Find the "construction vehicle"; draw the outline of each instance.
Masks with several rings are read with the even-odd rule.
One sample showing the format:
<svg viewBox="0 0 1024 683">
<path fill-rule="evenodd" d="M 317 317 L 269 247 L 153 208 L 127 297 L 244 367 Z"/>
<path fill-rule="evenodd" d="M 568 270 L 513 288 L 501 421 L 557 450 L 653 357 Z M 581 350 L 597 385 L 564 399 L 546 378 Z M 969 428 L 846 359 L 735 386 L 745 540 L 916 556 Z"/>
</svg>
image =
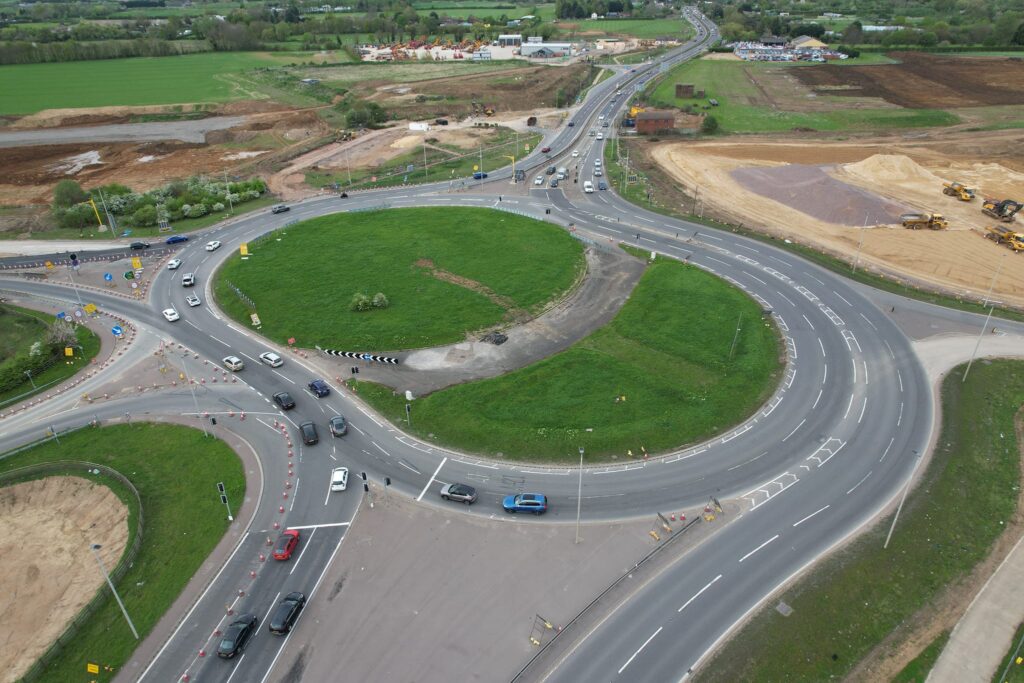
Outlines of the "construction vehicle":
<svg viewBox="0 0 1024 683">
<path fill-rule="evenodd" d="M 637 105 L 633 105 L 630 109 L 628 118 L 636 119 L 637 114 L 645 111 L 645 108 Z"/>
<path fill-rule="evenodd" d="M 975 197 L 975 190 L 971 188 L 968 188 L 961 183 L 953 181 L 955 182 L 943 182 L 943 193 L 949 196 L 957 197 L 959 200 L 967 202 L 972 201 Z"/>
<path fill-rule="evenodd" d="M 1015 232 L 1006 226 L 993 226 L 987 227 L 984 236 L 994 241 L 998 244 L 1004 244 L 1016 252 L 1024 251 L 1024 233 Z"/>
<path fill-rule="evenodd" d="M 941 214 L 931 213 L 908 213 L 900 216 L 903 227 L 911 229 L 915 229 L 928 228 L 934 230 L 943 230 L 948 228 L 948 223 Z"/>
<path fill-rule="evenodd" d="M 982 208 L 983 213 L 1004 222 L 1011 222 L 1015 220 L 1015 216 L 1024 206 L 1024 204 L 1011 199 L 1001 200 L 986 198 L 983 203 Z"/>
</svg>

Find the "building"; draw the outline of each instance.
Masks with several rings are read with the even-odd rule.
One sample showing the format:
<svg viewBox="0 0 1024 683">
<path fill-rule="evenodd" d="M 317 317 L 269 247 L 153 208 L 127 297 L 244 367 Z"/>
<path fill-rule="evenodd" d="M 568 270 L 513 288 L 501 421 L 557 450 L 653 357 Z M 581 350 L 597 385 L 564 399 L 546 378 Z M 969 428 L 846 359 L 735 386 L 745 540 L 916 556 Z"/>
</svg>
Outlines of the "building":
<svg viewBox="0 0 1024 683">
<path fill-rule="evenodd" d="M 572 55 L 573 43 L 555 43 L 533 42 L 531 41 L 522 44 L 520 48 L 520 56 L 525 57 L 546 58 L 568 56 Z"/>
<path fill-rule="evenodd" d="M 498 45 L 501 47 L 517 47 L 522 45 L 523 40 L 521 34 L 500 34 L 498 37 Z"/>
<path fill-rule="evenodd" d="M 637 114 L 635 125 L 638 134 L 649 134 L 673 129 L 675 125 L 675 117 L 673 112 L 669 111 L 645 111 Z"/>
<path fill-rule="evenodd" d="M 770 35 L 761 36 L 760 42 L 762 46 L 780 48 L 785 47 L 786 43 L 786 39 L 778 36 Z"/>
<path fill-rule="evenodd" d="M 806 36 L 800 36 L 793 39 L 790 46 L 794 49 L 808 50 L 809 49 L 826 49 L 828 45 L 812 37 Z"/>
</svg>

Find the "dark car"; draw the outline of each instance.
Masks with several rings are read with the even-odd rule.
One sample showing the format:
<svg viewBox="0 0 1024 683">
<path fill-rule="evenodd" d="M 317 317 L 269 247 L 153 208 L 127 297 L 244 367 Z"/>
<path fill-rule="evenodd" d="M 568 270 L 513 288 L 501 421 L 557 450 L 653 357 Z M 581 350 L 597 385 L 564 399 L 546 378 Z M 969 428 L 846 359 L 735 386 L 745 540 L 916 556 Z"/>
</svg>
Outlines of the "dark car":
<svg viewBox="0 0 1024 683">
<path fill-rule="evenodd" d="M 473 173 L 473 179 L 476 180 L 480 180 L 488 178 L 488 174 L 484 172 L 480 171 Z"/>
<path fill-rule="evenodd" d="M 574 121 L 569 121 L 567 124 L 568 127 L 574 127 L 575 124 Z"/>
<path fill-rule="evenodd" d="M 520 494 L 506 496 L 503 501 L 503 508 L 507 513 L 530 512 L 536 515 L 544 513 L 547 508 L 547 500 L 545 495 L 533 493 L 524 493 Z"/>
<path fill-rule="evenodd" d="M 233 620 L 226 629 L 218 646 L 217 653 L 220 658 L 233 658 L 243 650 L 256 631 L 259 619 L 253 614 L 243 614 Z"/>
<path fill-rule="evenodd" d="M 608 186 L 606 182 L 602 180 L 598 182 L 598 189 L 601 190 L 607 190 Z"/>
<path fill-rule="evenodd" d="M 175 235 L 168 237 L 165 243 L 169 245 L 171 244 L 182 243 L 186 242 L 190 239 L 186 236 L 182 235 Z"/>
<path fill-rule="evenodd" d="M 330 394 L 330 387 L 323 379 L 315 379 L 307 385 L 309 389 L 316 397 L 321 398 L 325 397 Z"/>
<path fill-rule="evenodd" d="M 517 182 L 525 180 L 526 176 L 525 171 L 521 169 L 517 169 L 514 174 L 514 178 Z"/>
<path fill-rule="evenodd" d="M 314 445 L 318 443 L 318 434 L 314 423 L 310 421 L 302 423 L 299 427 L 302 435 L 304 445 Z"/>
<path fill-rule="evenodd" d="M 540 151 L 543 153 L 548 153 L 551 151 L 551 147 L 547 146 L 543 146 Z"/>
<path fill-rule="evenodd" d="M 273 395 L 273 399 L 278 406 L 285 410 L 291 409 L 295 407 L 295 402 L 288 392 L 278 392 Z"/>
<path fill-rule="evenodd" d="M 549 184 L 549 187 L 553 188 L 557 188 L 559 184 L 559 182 L 557 178 L 552 178 Z"/>
<path fill-rule="evenodd" d="M 292 592 L 287 595 L 278 605 L 270 618 L 268 627 L 270 632 L 276 635 L 284 635 L 290 632 L 303 608 L 306 601 L 306 596 L 300 592 Z"/>
<path fill-rule="evenodd" d="M 442 499 L 463 502 L 468 505 L 476 501 L 477 495 L 475 488 L 465 484 L 455 483 L 442 486 L 440 493 Z"/>
<path fill-rule="evenodd" d="M 134 242 L 130 244 L 130 250 L 140 250 L 147 249 L 151 246 L 149 243 L 139 242 Z"/>
<path fill-rule="evenodd" d="M 546 170 L 546 174 L 548 175 L 552 175 L 556 173 L 556 169 L 557 170 L 555 166 L 549 166 Z"/>
<path fill-rule="evenodd" d="M 347 422 L 344 416 L 338 415 L 331 418 L 329 422 L 329 428 L 333 436 L 341 436 L 347 434 Z"/>
<path fill-rule="evenodd" d="M 275 214 L 282 213 L 290 211 L 290 207 L 284 204 L 280 204 L 272 207 L 272 213 Z"/>
<path fill-rule="evenodd" d="M 281 533 L 276 542 L 272 555 L 275 560 L 286 560 L 290 558 L 299 542 L 300 536 L 300 532 L 295 529 L 288 529 Z"/>
</svg>

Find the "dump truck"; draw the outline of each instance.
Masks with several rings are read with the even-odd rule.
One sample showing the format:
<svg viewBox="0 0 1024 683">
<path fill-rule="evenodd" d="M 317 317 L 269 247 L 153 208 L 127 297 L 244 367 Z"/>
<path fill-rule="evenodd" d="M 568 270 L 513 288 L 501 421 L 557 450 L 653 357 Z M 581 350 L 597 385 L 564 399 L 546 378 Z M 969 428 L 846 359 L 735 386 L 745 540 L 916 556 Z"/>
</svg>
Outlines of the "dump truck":
<svg viewBox="0 0 1024 683">
<path fill-rule="evenodd" d="M 1024 251 L 1024 233 L 1015 232 L 1006 226 L 988 226 L 984 236 L 994 241 L 998 244 L 1004 244 L 1016 252 Z"/>
<path fill-rule="evenodd" d="M 928 228 L 934 230 L 943 230 L 948 228 L 948 223 L 941 214 L 931 213 L 908 213 L 900 216 L 903 227 L 911 229 L 915 229 Z"/>
<path fill-rule="evenodd" d="M 975 198 L 975 189 L 968 188 L 961 183 L 955 181 L 953 182 L 943 182 L 943 193 L 949 196 L 956 197 L 962 201 L 969 202 Z"/>
<path fill-rule="evenodd" d="M 1011 222 L 1015 220 L 1015 216 L 1024 206 L 1019 202 L 1009 199 L 1002 200 L 986 198 L 982 205 L 982 212 L 987 215 L 1005 222 Z"/>
</svg>

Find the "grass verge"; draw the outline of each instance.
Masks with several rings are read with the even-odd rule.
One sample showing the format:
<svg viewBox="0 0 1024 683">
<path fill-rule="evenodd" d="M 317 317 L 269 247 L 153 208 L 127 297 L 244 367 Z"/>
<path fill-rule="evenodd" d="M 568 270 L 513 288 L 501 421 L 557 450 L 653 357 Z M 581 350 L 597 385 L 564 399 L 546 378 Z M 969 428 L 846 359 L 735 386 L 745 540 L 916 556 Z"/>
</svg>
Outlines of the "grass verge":
<svg viewBox="0 0 1024 683">
<path fill-rule="evenodd" d="M 944 631 L 921 652 L 915 659 L 910 662 L 892 679 L 891 683 L 924 683 L 928 675 L 942 651 L 950 635 L 951 631 Z"/>
<path fill-rule="evenodd" d="M 1024 362 L 987 359 L 974 365 L 967 381 L 963 382 L 964 365 L 952 370 L 941 386 L 943 419 L 937 448 L 921 479 L 907 499 L 888 549 L 882 548 L 892 515 L 828 558 L 779 597 L 795 610 L 788 618 L 769 608 L 763 609 L 723 647 L 699 675 L 699 681 L 775 680 L 816 681 L 839 679 L 887 635 L 965 577 L 985 557 L 1015 511 L 1021 479 L 1021 449 L 1016 437 L 1014 421 L 1024 401 Z"/>
<path fill-rule="evenodd" d="M 426 347 L 460 341 L 469 332 L 520 318 L 571 288 L 584 267 L 581 244 L 564 231 L 539 221 L 489 209 L 465 208 L 413 208 L 323 216 L 276 232 L 266 239 L 249 244 L 251 256 L 245 261 L 236 253 L 218 272 L 214 288 L 218 303 L 230 316 L 249 327 L 251 311 L 231 287 L 232 284 L 252 300 L 262 323 L 262 333 L 280 343 L 294 336 L 301 346 L 319 345 L 349 350 L 393 350 Z M 371 297 L 381 291 L 390 302 L 389 307 L 357 312 L 349 309 L 354 293 L 364 293 Z M 331 295 L 325 298 L 323 289 L 310 286 L 313 281 L 328 285 Z"/>
<path fill-rule="evenodd" d="M 245 482 L 241 462 L 224 442 L 204 437 L 201 431 L 181 426 L 139 423 L 101 428 L 86 428 L 46 443 L 0 462 L 2 471 L 39 463 L 63 460 L 83 460 L 105 465 L 127 477 L 139 492 L 144 514 L 143 542 L 134 563 L 116 587 L 141 637 L 147 636 L 222 537 L 228 526 L 215 484 L 224 482 L 229 500 L 239 503 L 245 496 Z M 45 681 L 111 680 L 137 645 L 115 601 L 111 598 L 82 628 L 61 655 L 44 672 Z M 133 497 L 111 478 L 90 477 L 111 488 L 129 507 L 129 528 L 134 531 L 137 511 Z M 85 677 L 86 662 L 100 662 L 101 674 Z M 113 666 L 114 672 L 102 671 L 102 665 Z"/>
<path fill-rule="evenodd" d="M 426 440 L 480 453 L 526 461 L 575 461 L 581 445 L 589 462 L 655 453 L 707 438 L 745 419 L 771 394 L 781 372 L 780 345 L 773 326 L 762 318 L 760 307 L 739 290 L 692 266 L 663 258 L 652 263 L 615 320 L 565 351 L 507 375 L 448 388 L 414 401 L 409 429 Z M 384 386 L 359 382 L 358 393 L 395 423 L 405 418 L 405 399 Z M 738 322 L 741 327 L 735 347 L 731 348 Z"/>
<path fill-rule="evenodd" d="M 1024 622 L 1017 627 L 1010 648 L 1001 662 L 999 667 L 991 679 L 993 683 L 1024 683 L 1024 662 L 1018 663 L 1017 659 L 1024 654 Z"/>
<path fill-rule="evenodd" d="M 47 390 L 69 378 L 88 366 L 91 359 L 97 355 L 101 347 L 100 338 L 87 327 L 80 325 L 76 329 L 76 334 L 80 348 L 76 350 L 73 358 L 64 358 L 30 379 L 27 376 L 24 383 L 5 392 L 0 392 L 0 407 L 25 399 Z M 34 339 L 27 340 L 29 346 L 37 339 L 42 339 L 46 332 L 46 325 L 53 320 L 52 316 L 42 312 L 5 304 L 0 309 L 4 314 L 0 317 L 1 322 L 7 318 L 6 310 L 14 311 L 18 317 L 30 317 L 39 322 L 39 331 Z M 4 340 L 4 348 L 11 349 Z M 5 323 L 5 329 L 10 327 Z"/>
</svg>

